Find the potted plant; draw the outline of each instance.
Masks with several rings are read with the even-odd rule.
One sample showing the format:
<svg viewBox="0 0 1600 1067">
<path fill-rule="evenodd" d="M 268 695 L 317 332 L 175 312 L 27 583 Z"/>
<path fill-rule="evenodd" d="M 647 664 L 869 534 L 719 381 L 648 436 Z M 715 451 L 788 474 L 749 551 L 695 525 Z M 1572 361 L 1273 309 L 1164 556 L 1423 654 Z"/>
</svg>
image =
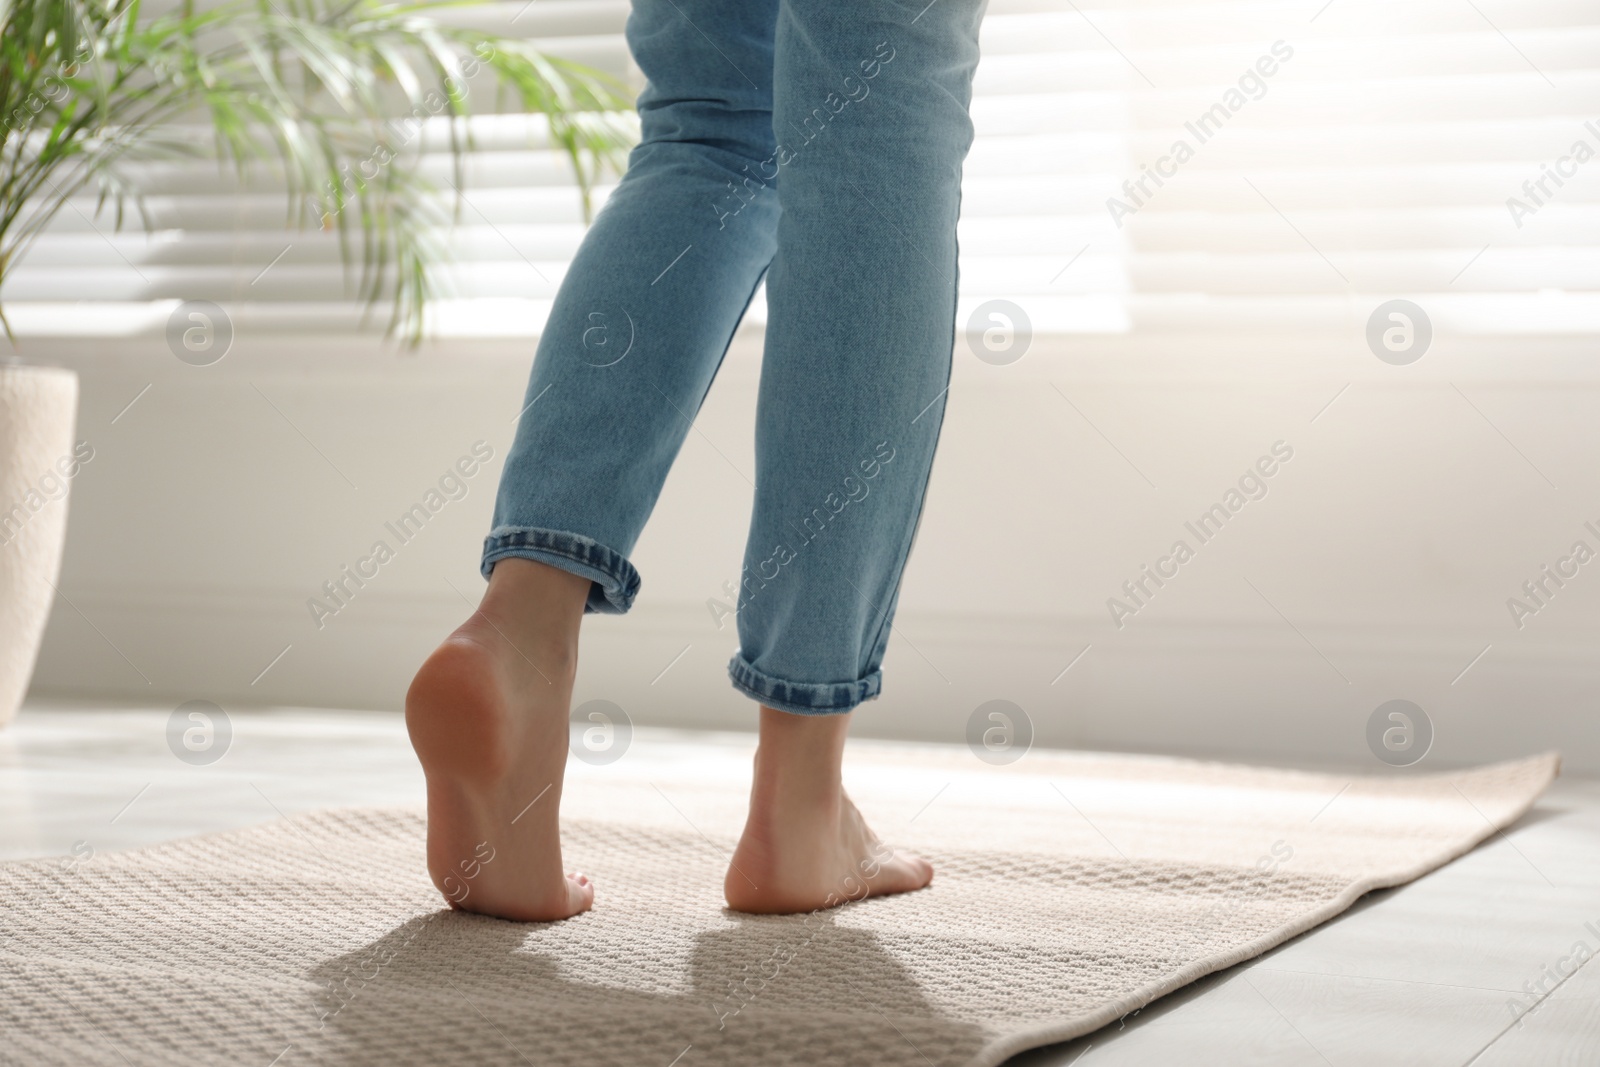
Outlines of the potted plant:
<svg viewBox="0 0 1600 1067">
<path fill-rule="evenodd" d="M 571 159 L 587 218 L 592 184 L 605 168 L 618 169 L 631 139 L 625 86 L 601 72 L 542 54 L 524 41 L 449 25 L 437 16 L 464 3 L 396 3 L 385 0 L 225 0 L 198 9 L 190 0 L 162 13 L 146 14 L 138 0 L 0 0 L 0 291 L 38 236 L 73 199 L 93 194 L 97 210 L 150 227 L 133 162 L 201 155 L 214 158 L 243 184 L 268 170 L 285 189 L 291 226 L 336 231 L 353 289 L 370 307 L 388 301 L 390 332 L 419 340 L 451 203 L 411 165 L 421 151 L 420 125 L 431 118 L 448 125 L 458 198 L 465 154 L 472 146 L 468 96 L 486 79 L 497 107 L 507 102 L 545 118 L 550 141 Z M 65 487 L 76 468 L 72 443 L 77 381 L 69 371 L 0 361 L 0 726 L 11 718 L 27 684 L 57 579 L 65 521 Z M 210 139 L 192 137 L 196 121 L 210 128 Z M 0 328 L 15 342 L 0 303 Z"/>
</svg>

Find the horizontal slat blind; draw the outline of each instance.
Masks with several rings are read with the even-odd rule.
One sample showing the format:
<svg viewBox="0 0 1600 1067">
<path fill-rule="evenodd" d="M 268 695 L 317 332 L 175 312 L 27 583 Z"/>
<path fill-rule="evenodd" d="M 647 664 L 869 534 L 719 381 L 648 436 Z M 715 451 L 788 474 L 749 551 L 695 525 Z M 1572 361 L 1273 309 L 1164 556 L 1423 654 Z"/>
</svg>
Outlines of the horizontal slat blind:
<svg viewBox="0 0 1600 1067">
<path fill-rule="evenodd" d="M 961 231 L 962 321 L 984 301 L 1001 297 L 1022 306 L 1038 333 L 1125 335 L 1350 331 L 1381 301 L 1402 296 L 1423 304 L 1438 330 L 1482 334 L 1600 333 L 1600 160 L 1561 163 L 1572 175 L 1525 191 L 1581 141 L 1600 156 L 1600 0 L 1442 0 L 1227 3 L 1181 0 L 991 0 L 972 109 L 979 135 L 966 166 Z M 160 232 L 114 234 L 86 200 L 63 214 L 3 293 L 21 333 L 113 332 L 147 328 L 183 297 L 234 305 L 260 329 L 354 328 L 360 311 L 347 301 L 335 243 L 326 236 L 285 230 L 282 196 L 267 182 L 240 191 L 202 163 L 153 167 L 147 176 Z M 511 114 L 475 118 L 478 149 L 469 169 L 466 206 L 448 240 L 457 257 L 431 325 L 442 336 L 536 334 L 584 227 L 567 163 L 544 143 L 540 122 Z M 520 0 L 454 16 L 637 80 L 621 35 L 629 5 L 619 0 Z M 433 128 L 427 165 L 447 189 L 443 129 Z M 1171 172 L 1160 185 L 1125 187 L 1156 166 Z M 1519 227 L 1506 203 L 1514 196 L 1532 208 Z M 87 325 L 82 303 L 96 304 L 96 325 Z M 1193 154 L 1175 161 L 1180 139 Z"/>
</svg>

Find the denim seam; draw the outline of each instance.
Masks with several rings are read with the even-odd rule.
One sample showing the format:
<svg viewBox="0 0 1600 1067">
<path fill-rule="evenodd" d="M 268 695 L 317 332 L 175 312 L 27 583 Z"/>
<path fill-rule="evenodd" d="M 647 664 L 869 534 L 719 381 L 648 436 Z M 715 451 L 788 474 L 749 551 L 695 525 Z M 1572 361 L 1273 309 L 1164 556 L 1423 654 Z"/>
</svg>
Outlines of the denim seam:
<svg viewBox="0 0 1600 1067">
<path fill-rule="evenodd" d="M 820 683 L 804 683 L 785 680 L 763 673 L 749 664 L 740 653 L 736 653 L 729 661 L 728 673 L 735 688 L 761 703 L 777 710 L 798 714 L 822 715 L 847 713 L 864 701 L 876 698 L 881 690 L 881 671 L 876 670 L 863 678 L 848 682 Z"/>
<path fill-rule="evenodd" d="M 626 557 L 609 547 L 581 534 L 539 527 L 500 527 L 491 532 L 485 539 L 481 570 L 486 580 L 490 577 L 495 563 L 504 558 L 527 558 L 548 564 L 589 579 L 601 588 L 604 607 L 591 594 L 585 611 L 623 614 L 630 609 L 641 585 L 640 575 Z M 577 563 L 583 570 L 562 565 L 565 563 Z"/>
<path fill-rule="evenodd" d="M 736 320 L 723 346 L 722 353 L 713 369 L 707 388 L 701 395 L 700 403 L 696 408 L 695 415 L 696 419 L 709 395 L 709 391 L 725 362 L 726 357 L 750 307 L 766 276 L 776 255 L 776 250 L 773 257 L 768 257 L 767 263 L 759 272 L 747 296 L 744 306 Z M 775 247 L 776 239 L 776 219 L 773 236 Z"/>
<path fill-rule="evenodd" d="M 957 332 L 959 281 L 959 238 L 953 234 L 955 250 L 952 270 L 950 356 L 946 363 L 946 385 L 939 405 L 938 422 L 934 429 L 934 437 L 911 531 L 899 555 L 899 562 L 895 580 L 885 599 L 882 615 L 864 667 L 876 673 L 885 653 L 891 617 L 895 610 L 898 593 L 923 515 L 947 406 L 947 394 L 953 379 L 953 363 Z M 961 201 L 961 178 L 964 168 L 958 164 L 956 184 L 956 215 L 959 222 Z"/>
</svg>

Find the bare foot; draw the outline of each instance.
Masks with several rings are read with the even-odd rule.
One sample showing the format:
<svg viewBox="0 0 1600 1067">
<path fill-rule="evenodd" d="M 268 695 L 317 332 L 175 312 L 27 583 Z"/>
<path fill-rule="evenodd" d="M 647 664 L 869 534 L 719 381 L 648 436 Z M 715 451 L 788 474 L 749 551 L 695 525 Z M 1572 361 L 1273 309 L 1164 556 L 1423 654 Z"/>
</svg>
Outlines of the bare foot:
<svg viewBox="0 0 1600 1067">
<path fill-rule="evenodd" d="M 929 885 L 934 871 L 927 861 L 911 853 L 889 849 L 874 834 L 842 789 L 840 769 L 849 715 L 800 716 L 761 707 L 761 741 L 757 751 L 750 812 L 723 886 L 730 908 L 752 913 L 795 913 L 827 908 L 866 897 L 913 891 Z"/>
<path fill-rule="evenodd" d="M 558 815 L 569 736 L 568 716 L 576 663 L 578 628 L 590 581 L 526 559 L 499 560 L 480 608 L 429 657 L 413 681 L 406 699 L 407 728 L 426 775 L 428 803 L 427 862 L 432 880 L 454 907 L 512 920 L 553 922 L 585 911 L 593 904 L 594 888 L 582 874 L 563 874 Z"/>
</svg>

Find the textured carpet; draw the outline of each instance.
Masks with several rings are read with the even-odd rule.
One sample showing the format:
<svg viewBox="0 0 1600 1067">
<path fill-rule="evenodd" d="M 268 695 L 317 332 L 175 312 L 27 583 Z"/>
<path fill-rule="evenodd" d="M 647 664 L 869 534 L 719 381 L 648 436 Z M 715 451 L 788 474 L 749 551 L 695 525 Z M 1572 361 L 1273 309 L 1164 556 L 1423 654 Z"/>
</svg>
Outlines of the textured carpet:
<svg viewBox="0 0 1600 1067">
<path fill-rule="evenodd" d="M 698 757 L 652 755 L 644 744 L 610 767 L 574 766 L 567 799 L 569 864 L 595 878 L 600 902 L 593 912 L 564 924 L 520 925 L 444 910 L 422 869 L 423 817 L 413 810 L 335 810 L 120 854 L 0 865 L 5 930 L 0 939 L 0 1060 L 33 1064 L 513 1064 L 672 1067 L 745 1064 L 987 1067 L 1024 1048 L 1087 1033 L 1205 974 L 1258 954 L 1339 913 L 1364 892 L 1420 877 L 1519 818 L 1557 773 L 1554 754 L 1450 774 L 1343 777 L 1163 759 L 1033 752 L 1006 769 L 984 766 L 963 748 L 866 744 L 852 748 L 846 782 L 885 837 L 927 854 L 938 868 L 932 889 L 802 917 L 745 917 L 721 909 L 720 881 L 746 798 L 749 751 L 726 741 Z"/>
</svg>

